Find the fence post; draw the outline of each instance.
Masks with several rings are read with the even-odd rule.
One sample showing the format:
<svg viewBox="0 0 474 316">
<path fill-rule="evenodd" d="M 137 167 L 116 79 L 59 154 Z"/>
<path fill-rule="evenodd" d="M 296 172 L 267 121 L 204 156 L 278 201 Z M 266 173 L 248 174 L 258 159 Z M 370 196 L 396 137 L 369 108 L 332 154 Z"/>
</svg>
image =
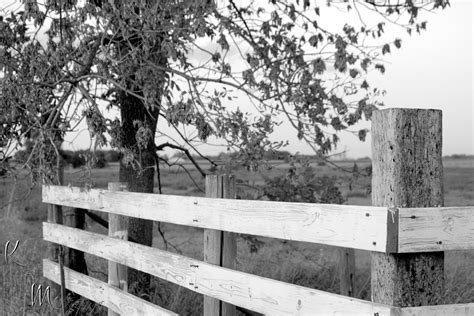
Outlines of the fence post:
<svg viewBox="0 0 474 316">
<path fill-rule="evenodd" d="M 47 208 L 48 212 L 47 221 L 50 223 L 63 224 L 63 210 L 61 205 L 49 204 Z M 58 255 L 62 255 L 61 250 L 61 245 L 53 243 L 48 243 L 48 259 L 54 262 L 59 262 Z M 49 284 L 51 297 L 60 299 L 62 291 L 61 284 L 58 284 L 50 280 Z M 61 166 L 58 171 L 58 178 L 59 182 L 58 185 L 62 185 L 64 178 L 64 168 Z"/>
<path fill-rule="evenodd" d="M 127 266 L 123 265 L 117 263 L 112 261 L 108 261 L 108 284 L 118 288 L 126 292 L 128 289 Z M 108 234 L 109 236 L 124 240 L 128 240 L 128 217 L 109 213 L 109 219 Z M 108 185 L 108 190 L 113 191 L 128 191 L 128 187 L 127 183 L 117 182 L 109 182 Z M 113 316 L 120 315 L 110 309 L 109 308 L 108 313 L 109 316 Z"/>
<path fill-rule="evenodd" d="M 355 250 L 351 248 L 341 248 L 340 251 L 339 266 L 340 288 L 340 294 L 347 296 L 354 297 L 355 293 L 355 272 L 356 268 L 355 263 Z"/>
<path fill-rule="evenodd" d="M 218 230 L 204 229 L 204 261 L 213 264 L 229 268 L 235 268 L 236 248 L 236 243 L 235 234 L 229 232 L 217 231 Z M 219 198 L 226 198 L 231 199 L 235 198 L 235 178 L 230 175 L 206 175 L 206 197 Z M 236 315 L 236 308 L 232 305 L 204 295 L 204 315 L 209 316 L 231 316 Z"/>
<path fill-rule="evenodd" d="M 373 170 L 372 185 L 372 205 L 393 207 L 387 214 L 389 221 L 397 222 L 398 213 L 396 207 L 430 207 L 443 205 L 442 168 L 442 114 L 440 110 L 408 109 L 389 109 L 374 112 L 372 120 L 372 166 Z M 426 253 L 392 254 L 372 253 L 371 274 L 371 289 L 372 301 L 400 307 L 443 304 L 444 282 L 444 252 L 430 252 Z"/>
</svg>

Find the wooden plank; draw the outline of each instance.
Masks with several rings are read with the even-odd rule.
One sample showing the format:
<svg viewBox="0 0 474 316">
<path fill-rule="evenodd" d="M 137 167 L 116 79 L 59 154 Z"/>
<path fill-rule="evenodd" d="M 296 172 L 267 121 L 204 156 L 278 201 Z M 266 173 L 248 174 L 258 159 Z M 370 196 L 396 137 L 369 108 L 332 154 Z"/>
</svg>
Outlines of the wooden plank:
<svg viewBox="0 0 474 316">
<path fill-rule="evenodd" d="M 380 232 L 382 226 L 368 232 L 357 226 L 351 235 L 350 231 L 355 225 L 353 223 L 346 226 L 348 220 L 341 224 L 345 233 L 336 228 L 332 230 L 330 224 L 337 220 L 325 219 L 332 214 L 336 217 L 344 217 L 345 212 L 355 222 L 370 230 L 375 225 L 383 225 L 382 213 L 387 211 L 386 207 L 334 205 L 276 202 L 235 200 L 231 210 L 219 209 L 228 206 L 229 202 L 221 200 L 215 204 L 213 199 L 167 195 L 153 195 L 137 204 L 134 200 L 143 199 L 146 195 L 138 193 L 129 193 L 125 196 L 111 195 L 105 190 L 96 189 L 86 190 L 75 187 L 55 186 L 43 186 L 43 202 L 107 212 L 159 221 L 165 221 L 177 224 L 205 228 L 217 229 L 284 239 L 305 241 L 366 250 L 385 252 L 443 251 L 452 250 L 474 249 L 473 223 L 474 207 L 445 207 L 425 208 L 396 208 L 402 213 L 397 217 L 401 220 L 399 229 L 394 226 L 393 235 L 400 234 L 391 246 L 383 238 L 389 238 L 393 233 Z M 127 205 L 140 204 L 128 209 L 124 207 L 117 211 L 113 210 L 110 202 L 107 207 L 103 206 L 103 197 L 107 194 L 107 201 L 117 198 L 116 205 L 127 200 Z M 280 220 L 292 220 L 285 231 L 272 232 L 271 227 L 281 228 L 285 225 L 268 218 L 274 210 Z M 359 218 L 367 213 L 372 216 L 371 221 L 364 221 Z M 253 225 L 242 227 L 241 221 L 251 222 L 260 221 Z M 322 218 L 320 222 L 307 224 L 314 217 Z M 221 214 L 218 219 L 208 219 L 216 212 Z M 392 215 L 388 211 L 387 226 L 392 227 L 390 220 Z M 230 226 L 233 220 L 243 215 L 242 219 L 235 222 L 235 227 Z M 360 241 L 351 240 L 350 235 L 359 236 Z M 299 222 L 302 226 L 300 231 L 293 229 Z M 157 206 L 163 207 L 160 212 L 153 212 Z M 367 244 L 367 239 L 372 240 L 377 245 Z M 229 220 L 223 222 L 219 219 L 226 216 Z M 193 217 L 198 217 L 202 221 L 194 222 Z M 259 214 L 248 214 L 250 209 Z M 318 232 L 313 228 L 319 225 Z M 334 235 L 334 241 L 328 240 Z M 322 231 L 322 235 L 314 236 Z"/>
<path fill-rule="evenodd" d="M 153 275 L 187 288 L 199 293 L 213 297 L 226 302 L 265 314 L 274 315 L 312 315 L 316 312 L 321 315 L 333 314 L 351 314 L 355 311 L 369 315 L 397 315 L 398 310 L 389 306 L 347 297 L 340 295 L 289 284 L 217 266 L 158 249 L 145 246 L 138 244 L 55 224 L 43 223 L 43 234 L 45 240 L 59 243 L 117 262 Z"/>
<path fill-rule="evenodd" d="M 393 207 L 394 224 L 401 219 L 398 207 L 416 207 L 439 206 L 443 204 L 442 180 L 442 131 L 441 126 L 442 118 L 441 111 L 435 110 L 405 109 L 389 109 L 374 112 L 372 122 L 372 204 L 378 206 L 388 206 Z M 389 254 L 372 252 L 371 269 L 371 289 L 372 301 L 398 307 L 432 305 L 443 303 L 444 285 L 444 252 L 432 252 L 404 254 Z M 425 231 L 417 231 L 421 236 Z M 390 231 L 391 226 L 385 227 Z"/>
<path fill-rule="evenodd" d="M 101 211 L 102 207 L 102 201 L 104 190 L 100 189 L 90 189 L 68 186 L 64 186 L 42 185 L 42 195 L 43 203 L 47 203 L 79 208 Z"/>
<path fill-rule="evenodd" d="M 87 193 L 76 188 L 55 187 L 51 186 L 43 190 L 43 202 L 48 203 L 54 203 L 82 207 L 105 212 L 189 226 L 276 238 L 309 242 L 373 251 L 387 252 L 387 228 L 388 212 L 386 207 L 357 206 L 322 204 L 239 200 L 217 199 L 182 196 L 165 195 L 125 192 L 118 192 L 91 190 Z"/>
<path fill-rule="evenodd" d="M 47 217 L 48 222 L 52 223 L 61 224 L 63 223 L 63 206 L 55 204 L 50 204 L 47 208 L 48 212 Z M 55 262 L 59 262 L 59 256 L 64 256 L 64 251 L 62 251 L 59 245 L 52 243 L 48 244 L 48 258 Z M 60 284 L 50 283 L 51 296 L 54 298 L 62 298 L 59 300 L 62 304 L 61 308 L 64 308 L 64 292 Z M 59 170 L 57 170 L 58 174 L 58 184 L 63 184 L 64 174 L 64 167 L 60 166 Z"/>
<path fill-rule="evenodd" d="M 401 308 L 400 316 L 445 316 L 449 315 L 464 316 L 470 316 L 474 315 L 474 303 L 470 303 L 468 304 L 461 304 L 441 305 L 431 306 L 411 307 Z"/>
<path fill-rule="evenodd" d="M 231 269 L 235 269 L 236 264 L 237 250 L 237 246 L 236 237 L 234 233 L 224 231 L 223 236 L 222 261 L 222 266 Z M 227 175 L 223 177 L 222 198 L 227 199 L 236 199 L 236 186 L 235 177 L 231 175 Z M 227 315 L 230 314 L 232 309 L 224 307 L 227 304 L 224 304 L 223 315 Z M 235 311 L 231 312 L 235 314 Z"/>
<path fill-rule="evenodd" d="M 128 279 L 127 266 L 119 264 L 113 261 L 108 261 L 108 284 L 112 286 L 120 289 L 127 292 L 128 288 Z M 117 238 L 123 240 L 128 240 L 128 217 L 109 213 L 108 235 L 114 238 Z M 113 191 L 127 191 L 127 184 L 119 182 L 109 182 L 108 185 L 108 190 Z M 113 310 L 109 308 L 108 313 L 109 316 L 116 316 L 120 315 Z"/>
<path fill-rule="evenodd" d="M 204 229 L 204 261 L 216 265 L 234 269 L 237 251 L 236 239 L 233 233 L 210 229 Z M 234 177 L 227 175 L 206 175 L 206 197 L 215 198 L 224 198 L 233 199 L 235 195 L 235 181 Z M 204 315 L 215 316 L 220 315 L 231 316 L 236 315 L 236 310 L 235 306 L 208 296 L 204 296 L 203 309 L 204 307 Z"/>
<path fill-rule="evenodd" d="M 222 262 L 223 232 L 219 230 L 209 229 L 204 229 L 203 235 L 204 239 L 203 248 L 203 252 L 204 262 L 216 265 L 221 266 Z M 222 177 L 215 175 L 207 175 L 206 178 L 205 189 L 206 197 L 213 198 L 222 198 Z M 203 314 L 207 316 L 221 316 L 221 301 L 210 296 L 204 296 L 203 301 Z"/>
<path fill-rule="evenodd" d="M 86 275 L 77 272 L 68 268 L 64 268 L 65 278 L 65 284 L 68 289 L 80 295 L 96 302 L 108 308 L 121 315 L 179 315 L 155 305 L 121 290 Z M 59 284 L 59 265 L 47 259 L 43 259 L 43 276 Z"/>
<path fill-rule="evenodd" d="M 340 248 L 339 259 L 339 266 L 340 290 L 340 294 L 345 296 L 354 297 L 355 293 L 355 273 L 356 269 L 355 258 L 355 250 L 350 248 Z"/>
<path fill-rule="evenodd" d="M 470 249 L 474 249 L 474 206 L 468 207 L 454 207 L 432 208 L 399 208 L 399 252 L 416 252 L 437 251 Z"/>
</svg>

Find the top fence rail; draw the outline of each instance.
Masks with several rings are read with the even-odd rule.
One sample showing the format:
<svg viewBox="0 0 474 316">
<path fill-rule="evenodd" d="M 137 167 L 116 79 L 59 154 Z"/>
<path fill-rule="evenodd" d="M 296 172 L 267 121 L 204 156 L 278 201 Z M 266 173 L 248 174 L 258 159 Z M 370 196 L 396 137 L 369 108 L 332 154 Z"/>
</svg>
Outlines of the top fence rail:
<svg viewBox="0 0 474 316">
<path fill-rule="evenodd" d="M 99 189 L 84 190 L 77 187 L 55 186 L 43 186 L 43 202 L 47 203 L 80 208 L 133 217 L 182 225 L 283 239 L 315 243 L 387 253 L 402 253 L 436 251 L 474 249 L 474 207 L 389 208 L 385 207 L 296 203 L 221 199 L 111 191 Z"/>
</svg>

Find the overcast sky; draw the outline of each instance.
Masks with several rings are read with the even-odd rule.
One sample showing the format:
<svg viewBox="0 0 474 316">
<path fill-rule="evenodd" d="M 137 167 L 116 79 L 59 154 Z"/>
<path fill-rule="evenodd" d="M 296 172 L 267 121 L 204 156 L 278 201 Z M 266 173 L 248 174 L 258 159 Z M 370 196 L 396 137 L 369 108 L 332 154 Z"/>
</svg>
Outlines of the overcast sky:
<svg viewBox="0 0 474 316">
<path fill-rule="evenodd" d="M 386 95 L 383 99 L 386 108 L 410 108 L 439 109 L 443 111 L 443 155 L 460 154 L 474 154 L 474 129 L 473 76 L 473 14 L 474 8 L 471 0 L 451 0 L 451 7 L 434 13 L 425 13 L 419 16 L 419 21 L 428 20 L 427 31 L 409 36 L 404 30 L 392 28 L 392 38 L 398 37 L 402 38 L 402 48 L 394 51 L 389 55 L 384 55 L 384 59 L 387 63 L 384 76 L 375 71 L 368 77 L 371 84 L 387 91 Z M 341 141 L 334 153 L 346 150 L 348 157 L 358 157 L 371 156 L 370 133 L 365 142 L 360 142 L 356 135 L 343 132 L 339 134 Z M 275 141 L 290 140 L 290 145 L 286 148 L 292 152 L 313 153 L 306 144 L 297 140 L 294 130 L 287 123 L 273 135 Z M 341 28 L 348 18 L 340 12 L 328 14 L 329 9 L 322 7 L 321 18 L 327 19 L 321 25 L 339 24 Z M 357 127 L 370 128 L 370 122 L 364 122 Z"/>
<path fill-rule="evenodd" d="M 402 50 L 394 51 L 387 60 L 391 63 L 387 68 L 385 75 L 377 78 L 378 85 L 388 91 L 384 100 L 387 107 L 431 108 L 443 110 L 443 154 L 448 155 L 456 153 L 474 154 L 474 101 L 473 38 L 473 5 L 471 1 L 451 0 L 451 8 L 428 17 L 428 29 L 419 36 L 403 37 Z M 354 136 L 348 135 L 343 140 L 349 151 L 349 155 L 355 157 L 370 155 L 370 138 L 363 144 L 357 141 Z"/>
<path fill-rule="evenodd" d="M 466 154 L 474 154 L 474 144 L 473 61 L 473 3 L 469 0 L 451 0 L 451 8 L 432 14 L 425 14 L 419 19 L 428 21 L 427 30 L 420 35 L 416 34 L 410 37 L 401 28 L 393 37 L 402 37 L 402 48 L 383 57 L 388 62 L 384 76 L 375 74 L 369 78 L 374 85 L 386 90 L 387 94 L 383 100 L 387 107 L 428 108 L 443 110 L 443 155 L 449 155 L 457 153 Z M 340 133 L 341 141 L 336 151 L 346 150 L 349 157 L 370 156 L 370 136 L 365 143 L 361 143 L 355 135 L 347 133 Z M 294 130 L 287 126 L 283 126 L 273 135 L 273 140 L 289 140 L 291 145 L 285 149 L 292 152 L 311 153 L 311 148 L 296 139 Z M 88 147 L 89 139 L 87 132 L 68 135 L 67 139 L 70 143 L 65 147 L 75 149 Z M 215 153 L 226 149 L 204 146 L 200 148 L 206 153 Z M 334 17 L 324 16 L 335 21 L 344 22 L 344 16 L 337 13 Z M 0 9 L 16 1 L 0 0 Z M 370 128 L 370 123 L 365 123 L 360 126 Z"/>
<path fill-rule="evenodd" d="M 388 92 L 383 100 L 387 108 L 401 107 L 406 108 L 426 108 L 439 109 L 443 111 L 443 155 L 449 155 L 458 153 L 474 155 L 474 109 L 473 96 L 474 92 L 473 47 L 473 3 L 469 0 L 451 0 L 451 8 L 436 13 L 422 16 L 428 21 L 427 30 L 420 35 L 409 35 L 401 32 L 402 48 L 383 57 L 388 62 L 386 74 L 370 78 L 372 83 Z M 347 150 L 348 157 L 357 157 L 370 156 L 370 136 L 362 144 L 354 134 L 340 133 L 341 141 L 336 151 Z M 303 153 L 309 153 L 310 149 L 293 139 L 290 139 L 290 151 L 299 151 Z M 288 132 L 280 131 L 280 137 L 288 137 Z M 362 124 L 370 129 L 370 123 Z"/>
</svg>

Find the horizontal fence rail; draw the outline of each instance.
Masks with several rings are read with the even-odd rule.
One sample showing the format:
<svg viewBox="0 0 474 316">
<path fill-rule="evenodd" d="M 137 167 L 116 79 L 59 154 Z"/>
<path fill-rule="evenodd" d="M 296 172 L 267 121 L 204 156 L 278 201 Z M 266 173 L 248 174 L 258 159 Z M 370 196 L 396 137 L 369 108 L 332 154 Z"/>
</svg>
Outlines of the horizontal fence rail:
<svg viewBox="0 0 474 316">
<path fill-rule="evenodd" d="M 474 207 L 401 208 L 396 208 L 300 203 L 238 200 L 221 199 L 111 191 L 99 189 L 84 190 L 76 187 L 54 186 L 43 186 L 43 202 L 81 208 L 175 224 L 283 239 L 308 242 L 387 253 L 404 253 L 470 249 L 474 249 Z"/>
<path fill-rule="evenodd" d="M 82 296 L 98 303 L 122 315 L 151 315 L 164 316 L 179 315 L 146 301 L 101 281 L 95 279 L 89 276 L 77 272 L 68 268 L 64 268 L 65 282 L 66 288 Z M 47 259 L 43 259 L 43 275 L 47 278 L 59 284 L 60 284 L 60 265 Z"/>
<path fill-rule="evenodd" d="M 371 302 L 290 284 L 221 267 L 161 250 L 121 240 L 60 225 L 48 223 L 43 223 L 43 231 L 44 239 L 51 242 L 57 243 L 131 267 L 179 285 L 201 294 L 208 295 L 226 302 L 268 315 L 310 315 L 316 311 L 324 315 L 333 313 L 344 315 L 357 311 L 363 314 L 395 315 L 396 308 Z"/>
<path fill-rule="evenodd" d="M 474 303 L 401 308 L 376 303 L 290 284 L 246 273 L 220 267 L 180 255 L 126 241 L 57 224 L 43 223 L 43 238 L 48 241 L 60 244 L 134 268 L 187 288 L 198 293 L 210 296 L 260 313 L 272 315 L 295 315 L 334 314 L 347 315 L 356 313 L 362 315 L 418 316 L 439 315 L 474 315 Z M 68 289 L 124 315 L 177 315 L 168 311 L 95 279 L 65 268 L 65 284 Z M 43 262 L 43 275 L 53 281 L 59 283 L 59 265 L 46 259 Z"/>
<path fill-rule="evenodd" d="M 463 316 L 474 315 L 474 303 L 469 303 L 467 304 L 459 304 L 437 305 L 431 306 L 409 307 L 402 308 L 398 311 L 400 316 L 446 316 L 450 315 Z"/>
<path fill-rule="evenodd" d="M 448 250 L 463 250 L 474 249 L 474 206 L 469 207 L 403 208 L 399 209 L 398 253 L 414 252 L 443 251 Z"/>
</svg>

